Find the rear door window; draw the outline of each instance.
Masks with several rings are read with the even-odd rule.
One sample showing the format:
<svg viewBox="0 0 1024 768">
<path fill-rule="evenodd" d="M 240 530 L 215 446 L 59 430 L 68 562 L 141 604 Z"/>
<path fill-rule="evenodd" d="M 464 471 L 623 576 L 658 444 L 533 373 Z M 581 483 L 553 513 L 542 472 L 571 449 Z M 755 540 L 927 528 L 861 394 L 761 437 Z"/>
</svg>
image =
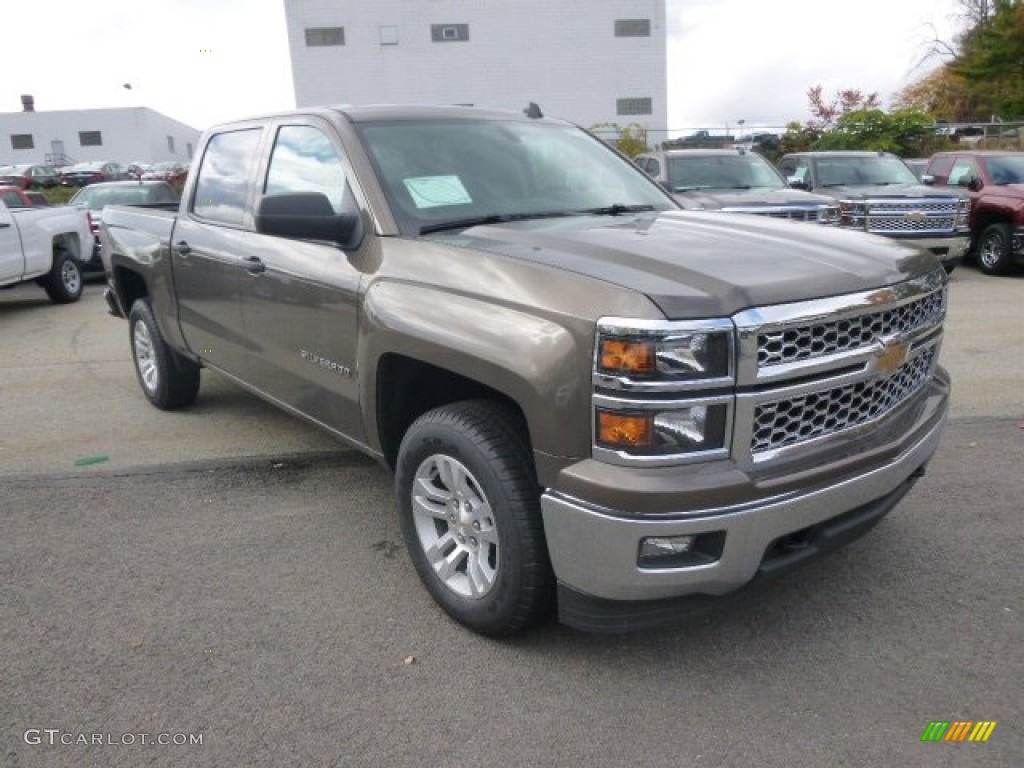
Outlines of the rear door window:
<svg viewBox="0 0 1024 768">
<path fill-rule="evenodd" d="M 202 158 L 192 205 L 192 212 L 200 218 L 231 225 L 242 225 L 245 221 L 252 176 L 263 128 L 254 128 L 221 133 L 211 138 Z"/>
</svg>

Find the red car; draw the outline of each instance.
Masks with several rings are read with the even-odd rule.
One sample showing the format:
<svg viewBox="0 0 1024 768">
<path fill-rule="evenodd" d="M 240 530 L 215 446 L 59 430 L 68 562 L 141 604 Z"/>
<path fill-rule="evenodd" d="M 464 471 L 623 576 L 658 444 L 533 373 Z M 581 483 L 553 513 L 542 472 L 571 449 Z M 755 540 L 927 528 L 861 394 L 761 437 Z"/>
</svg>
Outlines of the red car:
<svg viewBox="0 0 1024 768">
<path fill-rule="evenodd" d="M 142 174 L 142 179 L 147 180 L 160 180 L 165 181 L 174 186 L 179 187 L 183 186 L 187 173 L 187 167 L 178 162 L 161 162 L 154 165 Z"/>
<path fill-rule="evenodd" d="M 970 226 L 972 246 L 979 269 L 986 274 L 999 275 L 1008 273 L 1015 264 L 1024 264 L 1024 152 L 993 150 L 958 150 L 936 153 L 931 157 L 922 177 L 923 182 L 938 187 L 955 187 L 967 191 L 972 199 Z"/>
<path fill-rule="evenodd" d="M 23 165 L 13 165 L 0 167 L 0 185 L 13 185 L 25 190 L 46 187 L 54 187 L 59 183 L 60 175 L 57 170 L 49 166 L 38 164 L 25 164 Z"/>
<path fill-rule="evenodd" d="M 126 180 L 128 176 L 125 170 L 120 164 L 114 162 L 93 161 L 79 163 L 63 169 L 60 175 L 60 183 L 65 186 L 85 186 L 93 183 Z"/>
<path fill-rule="evenodd" d="M 26 191 L 17 186 L 0 186 L 0 199 L 9 208 L 35 207 L 48 206 L 49 202 L 44 195 L 38 192 L 30 191 Z"/>
</svg>

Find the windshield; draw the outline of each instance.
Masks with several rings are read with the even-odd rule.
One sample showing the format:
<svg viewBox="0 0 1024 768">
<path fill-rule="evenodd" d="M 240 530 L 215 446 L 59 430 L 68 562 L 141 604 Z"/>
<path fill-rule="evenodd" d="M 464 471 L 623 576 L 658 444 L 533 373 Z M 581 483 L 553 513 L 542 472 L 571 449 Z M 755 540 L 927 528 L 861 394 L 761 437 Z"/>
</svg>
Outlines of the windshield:
<svg viewBox="0 0 1024 768">
<path fill-rule="evenodd" d="M 470 225 L 484 219 L 501 220 L 575 214 L 592 208 L 611 215 L 632 210 L 675 210 L 676 204 L 641 171 L 584 131 L 571 126 L 538 122 L 439 119 L 430 121 L 392 121 L 370 122 L 357 125 L 403 234 Z"/>
<path fill-rule="evenodd" d="M 867 186 L 909 184 L 916 184 L 919 180 L 900 158 L 887 156 L 866 155 L 855 156 L 819 157 L 817 161 L 818 181 L 819 186 Z"/>
<path fill-rule="evenodd" d="M 987 162 L 990 175 L 994 184 L 998 185 L 1015 184 L 1024 184 L 1024 154 L 1010 155 L 988 158 Z"/>
<path fill-rule="evenodd" d="M 92 186 L 84 188 L 69 201 L 73 204 L 80 204 L 91 210 L 100 210 L 107 205 L 131 205 L 165 203 L 177 203 L 179 198 L 172 188 L 167 184 L 149 185 L 128 184 L 123 186 L 111 187 L 100 187 Z"/>
<path fill-rule="evenodd" d="M 668 180 L 673 193 L 704 189 L 781 189 L 787 186 L 784 180 L 765 159 L 755 154 L 729 154 L 725 155 L 674 155 L 668 157 Z"/>
</svg>

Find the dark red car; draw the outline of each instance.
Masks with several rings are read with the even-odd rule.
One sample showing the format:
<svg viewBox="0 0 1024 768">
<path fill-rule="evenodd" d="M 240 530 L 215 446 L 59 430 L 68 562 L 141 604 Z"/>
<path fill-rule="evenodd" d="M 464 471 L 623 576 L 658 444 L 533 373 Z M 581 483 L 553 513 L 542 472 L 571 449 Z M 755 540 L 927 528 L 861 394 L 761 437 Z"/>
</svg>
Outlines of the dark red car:
<svg viewBox="0 0 1024 768">
<path fill-rule="evenodd" d="M 13 185 L 25 190 L 32 189 L 57 186 L 60 180 L 60 173 L 52 167 L 39 164 L 7 165 L 0 167 L 0 185 Z"/>
<path fill-rule="evenodd" d="M 9 208 L 33 207 L 48 206 L 49 202 L 42 193 L 34 191 L 26 191 L 19 187 L 9 185 L 7 186 L 0 186 L 0 199 Z"/>
<path fill-rule="evenodd" d="M 93 161 L 79 163 L 63 169 L 60 175 L 60 183 L 65 186 L 85 186 L 94 183 L 125 180 L 129 178 L 125 169 L 119 164 L 114 162 Z"/>
<path fill-rule="evenodd" d="M 1008 273 L 1013 265 L 1024 263 L 1024 152 L 992 150 L 965 150 L 935 153 L 930 159 L 922 177 L 922 182 L 939 187 L 950 187 L 966 191 L 972 199 L 970 221 L 971 247 L 980 270 L 988 274 L 998 275 Z"/>
<path fill-rule="evenodd" d="M 179 188 L 183 186 L 187 175 L 187 167 L 180 163 L 176 162 L 158 162 L 142 174 L 142 179 L 147 180 L 161 180 Z"/>
</svg>

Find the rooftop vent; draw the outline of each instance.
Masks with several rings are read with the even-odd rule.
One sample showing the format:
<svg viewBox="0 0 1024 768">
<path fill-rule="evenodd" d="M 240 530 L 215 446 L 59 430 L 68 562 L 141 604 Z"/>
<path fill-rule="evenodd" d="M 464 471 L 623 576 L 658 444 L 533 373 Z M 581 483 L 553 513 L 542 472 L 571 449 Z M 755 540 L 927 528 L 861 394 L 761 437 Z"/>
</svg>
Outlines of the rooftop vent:
<svg viewBox="0 0 1024 768">
<path fill-rule="evenodd" d="M 34 97 L 29 94 L 22 94 L 21 97 L 23 112 L 35 112 Z"/>
</svg>

